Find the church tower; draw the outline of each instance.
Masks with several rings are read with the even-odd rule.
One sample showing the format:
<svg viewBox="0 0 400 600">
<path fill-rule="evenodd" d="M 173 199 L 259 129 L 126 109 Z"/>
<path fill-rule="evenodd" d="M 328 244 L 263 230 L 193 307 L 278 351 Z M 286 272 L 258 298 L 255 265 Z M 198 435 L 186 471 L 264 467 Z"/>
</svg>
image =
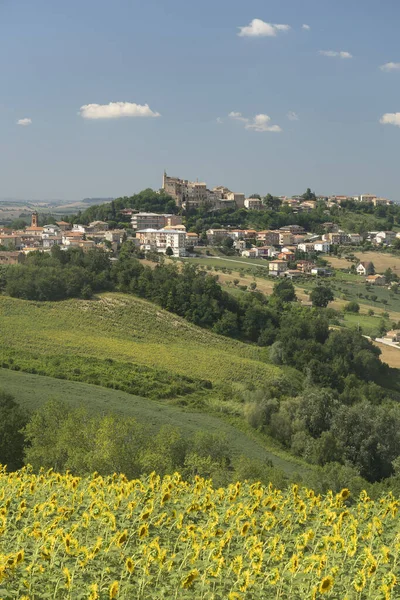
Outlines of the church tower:
<svg viewBox="0 0 400 600">
<path fill-rule="evenodd" d="M 34 211 L 31 216 L 31 227 L 38 227 L 38 213 L 35 211 Z"/>
</svg>

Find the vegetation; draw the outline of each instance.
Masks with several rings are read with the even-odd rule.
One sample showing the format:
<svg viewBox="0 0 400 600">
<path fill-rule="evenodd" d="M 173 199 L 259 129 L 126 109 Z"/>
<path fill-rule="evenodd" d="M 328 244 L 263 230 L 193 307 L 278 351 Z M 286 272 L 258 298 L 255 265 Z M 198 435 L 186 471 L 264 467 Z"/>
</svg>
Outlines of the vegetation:
<svg viewBox="0 0 400 600">
<path fill-rule="evenodd" d="M 281 598 L 397 598 L 399 542 L 398 501 L 390 494 L 374 502 L 364 490 L 353 503 L 349 489 L 344 488 L 337 494 L 317 495 L 311 490 L 295 485 L 283 492 L 273 487 L 244 481 L 216 489 L 210 482 L 198 477 L 189 484 L 177 473 L 162 478 L 154 473 L 140 479 L 129 480 L 123 474 L 104 477 L 97 475 L 82 479 L 71 474 L 61 475 L 52 471 L 35 475 L 28 468 L 12 474 L 3 471 L 0 476 L 0 493 L 3 498 L 1 574 L 3 597 L 37 600 L 48 597 L 56 599 L 152 599 L 157 598 L 250 600 L 270 597 Z"/>
</svg>

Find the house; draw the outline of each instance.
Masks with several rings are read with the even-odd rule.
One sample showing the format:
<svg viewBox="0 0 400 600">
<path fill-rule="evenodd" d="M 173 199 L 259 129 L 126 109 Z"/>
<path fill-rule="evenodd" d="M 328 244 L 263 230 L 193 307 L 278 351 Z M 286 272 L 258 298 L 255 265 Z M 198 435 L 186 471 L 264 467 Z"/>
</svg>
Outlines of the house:
<svg viewBox="0 0 400 600">
<path fill-rule="evenodd" d="M 282 253 L 278 254 L 278 259 L 287 261 L 288 262 L 294 261 L 295 259 L 295 254 L 292 252 L 284 251 L 286 252 L 280 252 Z"/>
<path fill-rule="evenodd" d="M 197 233 L 193 232 L 190 232 L 186 234 L 187 245 L 190 246 L 197 246 L 199 242 L 199 236 Z"/>
<path fill-rule="evenodd" d="M 209 244 L 213 244 L 218 242 L 228 237 L 230 237 L 230 233 L 229 230 L 225 229 L 210 229 L 206 231 L 207 239 L 207 240 Z"/>
<path fill-rule="evenodd" d="M 63 231 L 67 231 L 71 229 L 71 227 L 70 223 L 63 221 L 58 221 L 60 222 L 56 222 L 56 224 L 62 232 Z"/>
<path fill-rule="evenodd" d="M 356 267 L 356 271 L 358 275 L 366 276 L 369 275 L 373 274 L 375 269 L 373 263 L 369 261 L 363 261 L 359 263 L 360 264 Z"/>
<path fill-rule="evenodd" d="M 385 334 L 385 338 L 384 339 L 391 342 L 396 342 L 394 343 L 400 342 L 400 330 L 390 330 Z"/>
<path fill-rule="evenodd" d="M 314 252 L 314 243 L 307 243 L 306 242 L 298 244 L 298 249 L 303 252 L 306 253 Z"/>
<path fill-rule="evenodd" d="M 265 207 L 262 201 L 262 200 L 254 198 L 246 198 L 244 201 L 244 207 L 248 209 L 249 210 L 255 210 L 259 211 L 264 209 Z"/>
<path fill-rule="evenodd" d="M 370 275 L 366 277 L 366 283 L 367 283 L 374 285 L 385 285 L 386 283 L 386 277 L 383 275 L 378 274 L 374 275 Z"/>
<path fill-rule="evenodd" d="M 332 276 L 332 271 L 326 268 L 318 267 L 313 267 L 310 272 L 312 273 L 310 274 L 316 276 L 325 277 Z"/>
<path fill-rule="evenodd" d="M 253 258 L 257 258 L 259 254 L 259 249 L 257 248 L 252 248 L 250 249 L 244 250 L 241 255 L 242 257 Z"/>
<path fill-rule="evenodd" d="M 10 249 L 18 249 L 21 247 L 22 243 L 22 233 L 21 235 L 13 234 L 0 234 L 0 245 Z"/>
<path fill-rule="evenodd" d="M 301 271 L 303 273 L 307 273 L 307 274 L 311 272 L 311 269 L 315 267 L 315 263 L 311 261 L 303 260 L 298 260 L 296 263 L 297 270 Z"/>
<path fill-rule="evenodd" d="M 257 241 L 261 241 L 262 242 L 269 246 L 274 246 L 279 244 L 279 232 L 271 230 L 268 230 L 264 231 L 260 231 L 258 232 L 256 237 Z"/>
<path fill-rule="evenodd" d="M 377 244 L 381 244 L 390 245 L 396 238 L 396 232 L 390 231 L 381 231 L 376 235 L 374 240 L 373 241 Z"/>
<path fill-rule="evenodd" d="M 1 251 L 0 254 L 0 265 L 5 265 L 18 264 L 23 262 L 25 257 L 23 253 L 21 252 L 5 251 Z"/>
<path fill-rule="evenodd" d="M 290 232 L 284 232 L 280 231 L 279 234 L 279 245 L 281 246 L 290 245 L 293 243 L 294 239 L 294 235 Z"/>
<path fill-rule="evenodd" d="M 314 249 L 316 252 L 320 252 L 327 253 L 330 251 L 330 243 L 326 241 L 317 241 L 315 242 L 314 243 Z"/>
<path fill-rule="evenodd" d="M 186 248 L 187 244 L 185 231 L 169 229 L 147 229 L 136 232 L 137 237 L 140 241 L 141 247 L 144 250 L 151 250 L 165 254 L 169 247 L 172 251 L 174 257 L 186 256 L 187 252 Z"/>
<path fill-rule="evenodd" d="M 109 226 L 107 222 L 96 220 L 98 221 L 94 221 L 89 224 L 89 228 L 94 232 L 98 232 L 108 230 Z"/>
<path fill-rule="evenodd" d="M 269 266 L 269 274 L 272 276 L 279 276 L 287 270 L 288 266 L 288 265 L 287 261 L 283 260 L 273 260 L 275 261 L 270 261 Z"/>
<path fill-rule="evenodd" d="M 281 277 L 285 277 L 290 279 L 294 279 L 303 276 L 303 274 L 301 271 L 297 270 L 288 270 L 280 274 Z"/>
<path fill-rule="evenodd" d="M 283 227 L 282 227 L 278 230 L 281 232 L 288 232 L 294 234 L 298 234 L 305 233 L 305 231 L 303 227 L 299 225 L 288 225 Z"/>
<path fill-rule="evenodd" d="M 363 238 L 360 234 L 356 233 L 350 233 L 349 236 L 351 244 L 356 245 L 362 244 Z"/>
<path fill-rule="evenodd" d="M 261 246 L 263 247 L 258 247 L 258 256 L 261 258 L 273 258 L 277 256 L 278 252 L 274 247 L 270 246 Z"/>
</svg>

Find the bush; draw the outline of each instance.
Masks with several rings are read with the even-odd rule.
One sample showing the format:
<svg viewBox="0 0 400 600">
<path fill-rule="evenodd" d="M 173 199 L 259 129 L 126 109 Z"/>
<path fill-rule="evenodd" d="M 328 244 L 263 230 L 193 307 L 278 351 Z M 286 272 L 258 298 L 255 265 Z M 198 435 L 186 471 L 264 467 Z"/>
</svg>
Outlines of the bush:
<svg viewBox="0 0 400 600">
<path fill-rule="evenodd" d="M 346 304 L 344 308 L 345 312 L 355 313 L 359 313 L 360 309 L 360 305 L 356 302 L 354 301 L 350 301 L 350 302 Z"/>
</svg>

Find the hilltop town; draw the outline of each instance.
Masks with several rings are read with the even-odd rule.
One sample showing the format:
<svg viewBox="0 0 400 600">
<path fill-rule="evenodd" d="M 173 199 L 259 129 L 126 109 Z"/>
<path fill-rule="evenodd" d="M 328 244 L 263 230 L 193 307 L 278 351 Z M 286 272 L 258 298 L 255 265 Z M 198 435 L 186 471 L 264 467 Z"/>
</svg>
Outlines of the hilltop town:
<svg viewBox="0 0 400 600">
<path fill-rule="evenodd" d="M 394 229 L 350 231 L 340 225 L 340 215 L 352 209 L 380 216 L 387 216 L 387 209 L 399 209 L 390 200 L 371 194 L 361 194 L 357 196 L 316 196 L 310 189 L 303 195 L 275 197 L 269 194 L 263 198 L 257 194 L 247 198 L 244 193 L 233 192 L 222 185 L 209 190 L 206 184 L 168 176 L 164 171 L 161 192 L 153 192 L 153 198 L 162 193 L 175 211 L 168 213 L 144 211 L 129 207 L 129 202 L 122 202 L 123 208 L 116 212 L 113 200 L 113 219 L 87 221 L 82 213 L 84 223 L 79 221 L 79 215 L 70 219 L 39 225 L 39 213 L 33 211 L 30 224 L 20 231 L 8 226 L 0 227 L 0 264 L 10 264 L 23 261 L 25 254 L 39 250 L 48 253 L 55 244 L 62 249 L 79 248 L 85 252 L 95 247 L 102 248 L 116 257 L 123 241 L 130 239 L 141 253 L 155 252 L 178 258 L 196 256 L 196 252 L 204 247 L 219 247 L 227 253 L 247 259 L 266 259 L 270 275 L 295 278 L 305 274 L 327 276 L 332 275 L 332 270 L 317 263 L 316 258 L 333 253 L 343 247 L 348 254 L 351 248 L 376 249 L 398 248 L 400 244 L 400 232 Z M 276 228 L 235 227 L 235 215 L 239 214 L 253 220 L 278 211 L 287 217 L 288 224 Z M 373 268 L 360 262 L 356 269 L 358 274 L 366 276 L 372 284 L 386 283 L 384 276 L 378 277 Z M 319 221 L 315 226 L 306 228 L 304 220 L 318 213 Z M 196 215 L 203 217 L 203 225 L 190 226 Z M 216 226 L 222 214 L 226 227 Z M 207 227 L 210 217 L 214 223 Z"/>
</svg>

